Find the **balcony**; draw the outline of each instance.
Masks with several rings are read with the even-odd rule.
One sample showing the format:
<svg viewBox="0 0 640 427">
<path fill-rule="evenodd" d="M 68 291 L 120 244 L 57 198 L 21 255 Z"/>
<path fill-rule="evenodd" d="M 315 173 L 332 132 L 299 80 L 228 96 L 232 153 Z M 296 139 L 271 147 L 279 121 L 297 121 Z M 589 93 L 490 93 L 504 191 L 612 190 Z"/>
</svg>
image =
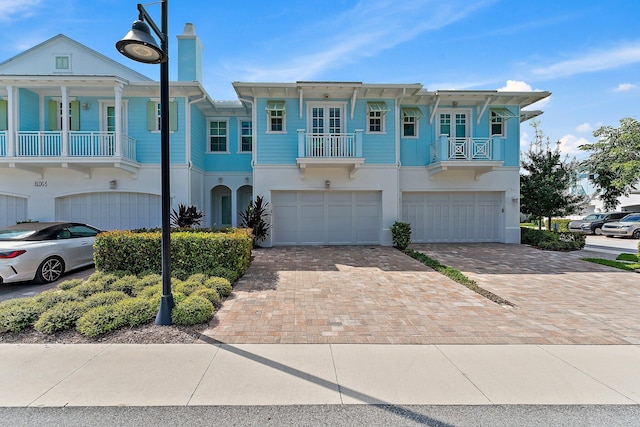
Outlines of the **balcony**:
<svg viewBox="0 0 640 427">
<path fill-rule="evenodd" d="M 364 158 L 362 152 L 362 130 L 357 130 L 353 133 L 340 133 L 324 134 L 308 133 L 304 130 L 298 129 L 298 151 L 297 164 L 301 172 L 303 178 L 307 168 L 315 167 L 318 168 L 345 168 L 349 169 L 351 179 L 357 170 L 364 162 Z"/>
<path fill-rule="evenodd" d="M 127 170 L 135 175 L 137 171 L 136 152 L 136 143 L 134 139 L 126 135 L 121 135 L 119 139 L 114 132 L 86 131 L 73 131 L 69 132 L 51 131 L 22 131 L 16 132 L 14 142 L 10 141 L 9 134 L 5 131 L 0 133 L 0 167 L 12 167 L 33 172 L 42 176 L 44 168 L 51 168 L 60 167 L 78 171 L 90 176 L 90 169 L 100 167 L 117 167 Z"/>
<path fill-rule="evenodd" d="M 432 142 L 430 147 L 431 157 L 431 162 L 427 167 L 430 180 L 435 175 L 447 171 L 473 171 L 476 180 L 483 174 L 500 168 L 504 162 L 502 158 L 501 150 L 502 138 L 498 137 L 484 138 L 452 138 L 442 134 L 436 141 Z"/>
</svg>

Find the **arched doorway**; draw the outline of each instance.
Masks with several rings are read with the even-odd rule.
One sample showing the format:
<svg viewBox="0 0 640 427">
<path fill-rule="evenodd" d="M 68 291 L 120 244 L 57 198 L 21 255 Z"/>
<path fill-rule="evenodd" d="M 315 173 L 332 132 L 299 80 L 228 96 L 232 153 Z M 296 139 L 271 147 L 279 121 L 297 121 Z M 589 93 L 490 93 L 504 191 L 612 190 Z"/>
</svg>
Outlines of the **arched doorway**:
<svg viewBox="0 0 640 427">
<path fill-rule="evenodd" d="M 238 227 L 242 226 L 242 219 L 240 214 L 244 212 L 249 204 L 253 198 L 253 189 L 251 185 L 244 185 L 237 190 L 237 213 L 238 211 L 237 220 L 237 225 Z"/>
<path fill-rule="evenodd" d="M 225 227 L 232 226 L 232 196 L 231 191 L 227 186 L 221 185 L 217 185 L 211 191 L 211 198 L 212 226 L 217 227 Z"/>
</svg>

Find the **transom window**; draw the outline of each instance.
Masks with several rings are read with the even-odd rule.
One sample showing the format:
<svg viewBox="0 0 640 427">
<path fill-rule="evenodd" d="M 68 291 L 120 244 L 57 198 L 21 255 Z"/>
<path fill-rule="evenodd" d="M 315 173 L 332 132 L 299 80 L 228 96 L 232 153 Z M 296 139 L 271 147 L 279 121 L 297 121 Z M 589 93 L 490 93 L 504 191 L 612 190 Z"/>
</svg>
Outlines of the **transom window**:
<svg viewBox="0 0 640 427">
<path fill-rule="evenodd" d="M 385 113 L 389 111 L 389 109 L 384 101 L 371 101 L 367 103 L 368 117 L 368 121 L 367 132 L 374 133 L 381 133 L 385 131 L 385 121 L 384 119 Z"/>
<path fill-rule="evenodd" d="M 227 121 L 211 121 L 209 129 L 210 147 L 209 147 L 211 152 L 227 152 Z"/>
<path fill-rule="evenodd" d="M 240 120 L 240 151 L 244 152 L 248 152 L 252 151 L 252 122 L 249 120 Z"/>
<path fill-rule="evenodd" d="M 266 109 L 268 118 L 268 132 L 275 132 L 284 133 L 286 128 L 285 119 L 285 101 L 267 101 Z"/>
</svg>

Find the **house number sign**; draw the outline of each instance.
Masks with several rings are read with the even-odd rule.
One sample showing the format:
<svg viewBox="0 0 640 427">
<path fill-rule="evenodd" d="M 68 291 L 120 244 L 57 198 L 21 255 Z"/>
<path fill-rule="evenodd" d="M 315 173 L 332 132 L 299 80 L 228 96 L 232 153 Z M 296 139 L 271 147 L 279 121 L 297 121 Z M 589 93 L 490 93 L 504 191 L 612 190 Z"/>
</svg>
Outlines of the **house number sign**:
<svg viewBox="0 0 640 427">
<path fill-rule="evenodd" d="M 43 180 L 39 180 L 35 181 L 35 187 L 47 187 L 47 181 Z"/>
</svg>

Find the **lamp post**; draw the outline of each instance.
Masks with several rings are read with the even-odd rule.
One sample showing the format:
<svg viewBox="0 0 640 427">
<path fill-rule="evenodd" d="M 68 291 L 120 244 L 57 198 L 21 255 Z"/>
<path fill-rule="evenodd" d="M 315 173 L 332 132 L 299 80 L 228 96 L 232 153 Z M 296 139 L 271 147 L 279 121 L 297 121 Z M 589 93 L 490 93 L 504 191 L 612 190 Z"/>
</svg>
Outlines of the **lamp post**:
<svg viewBox="0 0 640 427">
<path fill-rule="evenodd" d="M 146 11 L 142 4 L 137 5 L 139 16 L 123 39 L 116 43 L 116 49 L 125 56 L 136 61 L 151 64 L 161 64 L 160 77 L 161 155 L 161 213 L 162 223 L 161 227 L 162 240 L 161 244 L 162 250 L 162 297 L 158 313 L 155 320 L 156 325 L 172 325 L 171 310 L 175 306 L 171 289 L 170 232 L 170 151 L 169 128 L 169 95 L 168 40 L 168 0 L 161 0 L 161 31 Z M 149 25 L 161 41 L 161 45 L 159 48 L 150 32 Z"/>
</svg>

